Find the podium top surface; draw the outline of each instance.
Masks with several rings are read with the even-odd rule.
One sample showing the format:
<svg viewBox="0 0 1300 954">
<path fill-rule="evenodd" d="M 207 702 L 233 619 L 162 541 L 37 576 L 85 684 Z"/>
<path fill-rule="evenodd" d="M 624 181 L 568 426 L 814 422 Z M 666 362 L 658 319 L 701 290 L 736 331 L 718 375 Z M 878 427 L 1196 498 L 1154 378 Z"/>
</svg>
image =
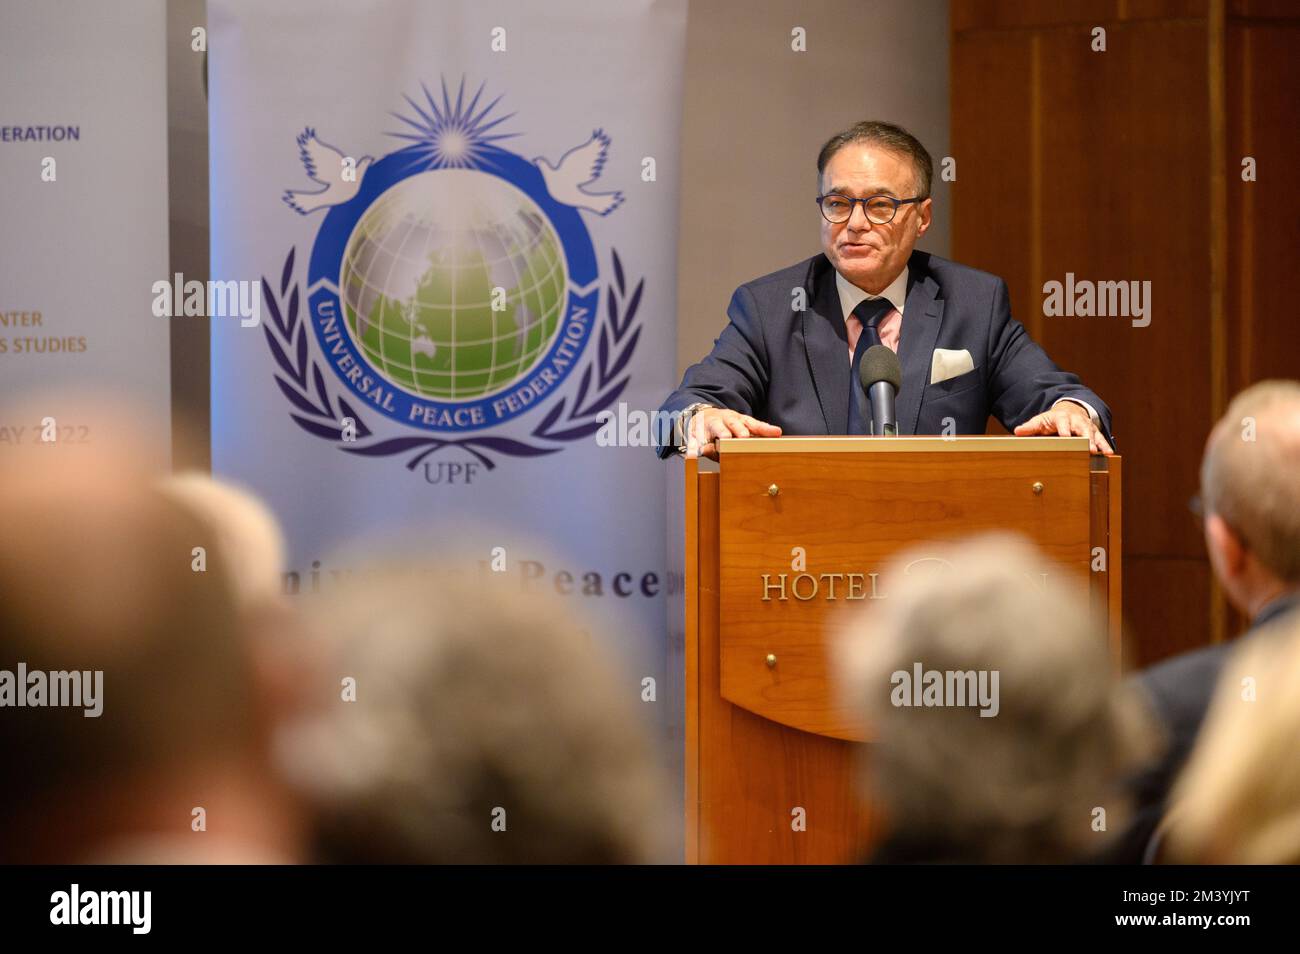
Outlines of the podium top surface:
<svg viewBox="0 0 1300 954">
<path fill-rule="evenodd" d="M 1089 440 L 1083 437 L 1021 437 L 994 435 L 968 435 L 949 437 L 923 435 L 891 436 L 796 436 L 773 438 L 724 438 L 718 441 L 718 455 L 741 454 L 868 452 L 984 452 L 1009 451 L 1032 452 L 1089 452 Z"/>
</svg>

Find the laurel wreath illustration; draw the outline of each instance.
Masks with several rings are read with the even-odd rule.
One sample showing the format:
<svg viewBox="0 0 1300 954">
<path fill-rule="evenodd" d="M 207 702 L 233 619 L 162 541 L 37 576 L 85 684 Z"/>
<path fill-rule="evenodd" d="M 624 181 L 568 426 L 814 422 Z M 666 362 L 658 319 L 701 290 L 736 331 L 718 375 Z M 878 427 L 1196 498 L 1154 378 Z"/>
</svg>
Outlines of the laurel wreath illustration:
<svg viewBox="0 0 1300 954">
<path fill-rule="evenodd" d="M 278 387 L 295 409 L 289 415 L 304 431 L 331 442 L 346 452 L 374 458 L 412 453 L 405 466 L 412 471 L 429 455 L 451 447 L 466 450 L 491 470 L 496 466 L 492 454 L 532 458 L 558 452 L 567 444 L 593 434 L 602 426 L 596 416 L 617 400 L 631 379 L 625 372 L 638 343 L 642 327 L 635 324 L 645 281 L 641 278 L 630 293 L 619 254 L 611 249 L 614 280 L 606 289 L 606 314 L 599 331 L 595 360 L 585 363 L 576 395 L 561 397 L 529 434 L 532 441 L 489 435 L 455 438 L 430 435 L 378 438 L 346 397 L 332 395 L 318 362 L 310 354 L 306 323 L 300 319 L 300 285 L 292 280 L 296 249 L 291 249 L 283 267 L 277 295 L 263 275 L 261 288 L 272 321 L 263 323 L 264 334 L 280 373 L 273 374 Z M 355 439 L 349 439 L 343 419 L 354 421 Z"/>
</svg>

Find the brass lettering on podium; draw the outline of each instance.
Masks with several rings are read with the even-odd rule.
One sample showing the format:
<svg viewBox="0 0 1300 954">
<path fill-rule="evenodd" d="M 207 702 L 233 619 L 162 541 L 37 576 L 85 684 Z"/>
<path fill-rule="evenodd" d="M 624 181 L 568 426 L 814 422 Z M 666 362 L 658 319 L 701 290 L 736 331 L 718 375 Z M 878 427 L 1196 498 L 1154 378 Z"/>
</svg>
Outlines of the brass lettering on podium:
<svg viewBox="0 0 1300 954">
<path fill-rule="evenodd" d="M 762 574 L 762 602 L 795 600 L 801 602 L 807 602 L 820 598 L 827 601 L 850 601 L 887 599 L 887 595 L 880 591 L 878 572 L 863 573 L 859 572 L 787 573 Z M 950 567 L 948 561 L 940 557 L 921 557 L 909 562 L 902 572 L 909 575 L 921 565 L 926 565 L 924 572 L 942 572 Z M 1048 572 L 1027 576 L 1028 583 L 1044 591 L 1048 583 Z M 837 591 L 837 583 L 845 580 L 846 586 Z"/>
<path fill-rule="evenodd" d="M 762 574 L 763 601 L 787 601 L 793 597 L 796 601 L 808 602 L 820 596 L 827 601 L 838 601 L 841 597 L 835 588 L 838 582 L 847 580 L 847 591 L 842 598 L 847 600 L 886 599 L 885 595 L 879 592 L 878 583 L 879 573 L 843 572 L 830 572 L 815 574 L 805 572 L 796 574 L 783 573 L 775 574 Z M 868 579 L 870 583 L 870 595 L 866 593 Z"/>
</svg>

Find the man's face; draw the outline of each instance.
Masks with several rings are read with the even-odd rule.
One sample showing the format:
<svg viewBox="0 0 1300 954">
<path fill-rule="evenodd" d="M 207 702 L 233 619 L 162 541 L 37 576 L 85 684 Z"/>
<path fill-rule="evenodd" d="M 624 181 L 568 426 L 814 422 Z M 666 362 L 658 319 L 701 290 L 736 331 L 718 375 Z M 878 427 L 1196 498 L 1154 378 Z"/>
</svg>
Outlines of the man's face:
<svg viewBox="0 0 1300 954">
<path fill-rule="evenodd" d="M 918 238 L 928 230 L 931 219 L 931 199 L 900 206 L 893 220 L 885 225 L 874 224 L 867 218 L 862 204 L 856 204 L 848 221 L 834 225 L 820 216 L 823 249 L 835 268 L 853 284 L 873 294 L 880 294 L 904 268 Z M 844 146 L 829 160 L 822 174 L 822 194 L 835 193 L 855 198 L 883 195 L 904 200 L 915 196 L 917 183 L 914 169 L 909 157 L 868 144 L 856 143 Z"/>
</svg>

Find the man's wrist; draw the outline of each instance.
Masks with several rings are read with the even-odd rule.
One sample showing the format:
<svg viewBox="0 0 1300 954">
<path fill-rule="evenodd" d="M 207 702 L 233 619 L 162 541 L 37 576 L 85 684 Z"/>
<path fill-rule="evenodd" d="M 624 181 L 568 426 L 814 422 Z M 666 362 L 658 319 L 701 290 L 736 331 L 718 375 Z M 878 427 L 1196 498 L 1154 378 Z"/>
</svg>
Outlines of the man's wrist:
<svg viewBox="0 0 1300 954">
<path fill-rule="evenodd" d="M 688 443 L 690 423 L 692 418 L 698 411 L 714 407 L 714 406 L 705 402 L 697 402 L 684 409 L 678 417 L 676 426 L 678 439 L 676 443 L 679 452 L 685 453 Z"/>
</svg>

